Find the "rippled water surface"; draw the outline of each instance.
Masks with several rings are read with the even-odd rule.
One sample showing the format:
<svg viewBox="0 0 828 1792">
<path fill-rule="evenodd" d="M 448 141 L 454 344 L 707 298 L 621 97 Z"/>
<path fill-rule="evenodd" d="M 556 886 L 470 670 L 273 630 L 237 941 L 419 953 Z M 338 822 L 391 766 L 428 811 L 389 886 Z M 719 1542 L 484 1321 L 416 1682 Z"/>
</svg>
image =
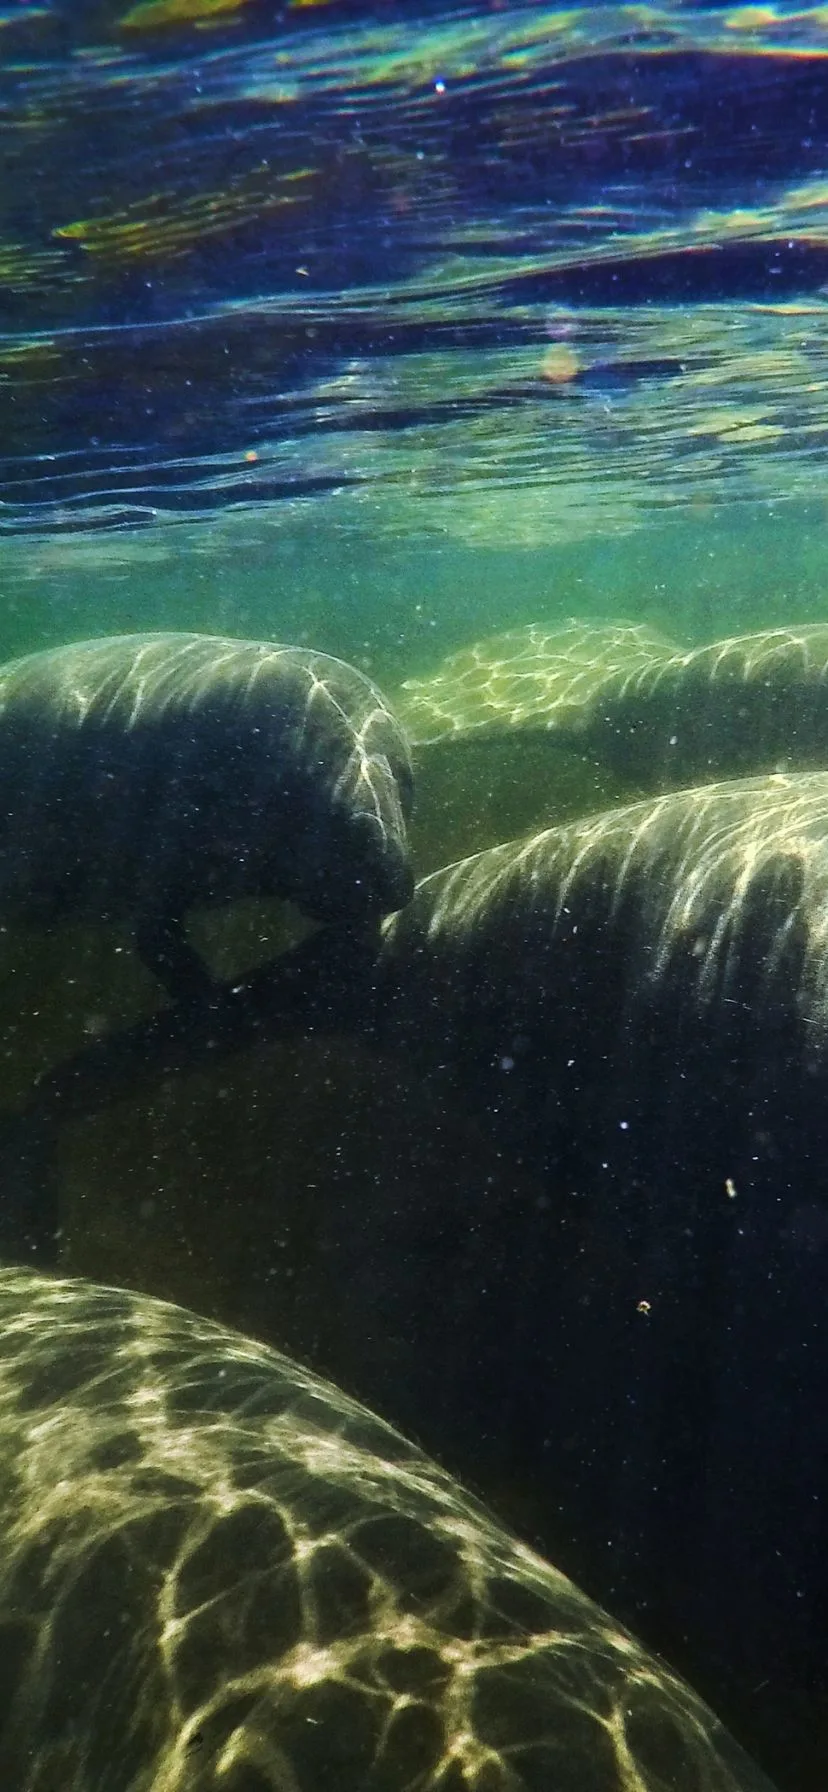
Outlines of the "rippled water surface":
<svg viewBox="0 0 828 1792">
<path fill-rule="evenodd" d="M 0 13 L 0 659 L 85 635 L 183 627 L 314 645 L 369 669 L 392 695 L 455 651 L 520 625 L 633 621 L 683 647 L 748 630 L 828 619 L 828 5 L 545 5 L 539 0 L 373 0 L 12 0 Z M 359 1187 L 386 1267 L 411 1252 L 434 1308 L 423 1335 L 454 1339 L 451 1253 L 482 1187 L 490 1214 L 549 1210 L 547 1187 L 463 1111 L 438 1118 L 431 1084 L 350 1048 L 309 1040 L 229 1071 L 199 1072 L 69 1131 L 61 1156 L 67 1266 L 171 1293 L 294 1348 L 396 1417 L 395 1393 L 418 1362 L 415 1333 L 380 1277 L 377 1308 L 400 1357 L 362 1340 L 344 1300 L 342 1262 L 369 1304 L 378 1280 L 347 1205 Z M 641 1581 L 635 1544 L 585 1543 L 574 1517 L 522 1482 L 509 1441 L 484 1440 L 494 1466 L 482 1491 L 568 1568 L 691 1675 L 788 1792 L 822 1792 L 827 1746 L 822 1575 L 825 1473 L 812 1467 L 825 1432 L 782 1436 L 787 1341 L 743 1351 L 759 1415 L 763 1374 L 784 1389 L 764 1432 L 742 1417 L 738 1352 L 722 1395 L 713 1358 L 739 1332 L 723 1270 L 702 1378 L 683 1365 L 679 1393 L 713 1438 L 714 1493 L 682 1432 L 677 1460 L 698 1494 L 697 1536 L 670 1538 L 677 1582 Z M 160 997 L 118 934 L 18 941 L 1 932 L 0 1105 L 14 1108 L 46 1065 L 152 1007 Z M 481 775 L 448 758 L 422 771 L 414 840 L 418 871 L 539 822 L 529 786 L 549 777 L 545 747 L 517 742 Z M 821 1144 L 799 1164 L 797 1114 L 810 1124 L 808 1068 L 780 1122 L 778 1187 L 808 1298 L 810 1386 L 815 1381 L 826 1239 Z M 720 1635 L 709 1534 L 741 1537 L 727 1449 L 742 1423 L 742 1490 L 755 1454 L 774 1468 L 756 1558 L 771 1587 L 755 1643 L 734 1592 Z M 610 754 L 599 785 L 577 756 L 556 771 L 555 801 L 571 815 L 618 797 Z M 713 1035 L 699 1071 L 700 1114 L 720 1096 Z M 755 1075 L 772 1086 L 784 1047 L 773 1037 Z M 714 1592 L 691 1626 L 699 1562 Z M 486 1478 L 474 1446 L 449 1466 Z M 646 1534 L 641 1481 L 626 1516 Z M 751 1588 L 753 1531 L 738 1568 Z M 540 1439 L 544 1475 L 561 1440 Z M 757 1344 L 763 1296 L 743 1334 Z"/>
<path fill-rule="evenodd" d="M 825 160 L 827 9 L 816 7 L 421 6 L 151 0 L 132 6 L 55 3 L 8 6 L 0 16 L 0 83 L 5 175 L 0 203 L 0 512 L 9 648 L 65 632 L 104 605 L 107 626 L 182 612 L 196 623 L 225 621 L 227 557 L 234 571 L 233 622 L 325 635 L 325 644 L 423 664 L 438 644 L 538 609 L 662 612 L 697 637 L 716 625 L 821 613 L 823 470 L 827 421 L 828 168 Z M 477 592 L 472 617 L 461 589 L 472 572 Z"/>
</svg>

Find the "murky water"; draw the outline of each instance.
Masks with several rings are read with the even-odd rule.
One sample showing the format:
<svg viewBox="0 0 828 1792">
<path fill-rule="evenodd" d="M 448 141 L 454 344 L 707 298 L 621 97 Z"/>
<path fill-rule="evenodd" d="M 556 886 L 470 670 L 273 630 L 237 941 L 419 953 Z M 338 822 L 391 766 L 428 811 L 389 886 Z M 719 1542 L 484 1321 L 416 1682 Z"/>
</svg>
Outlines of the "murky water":
<svg viewBox="0 0 828 1792">
<path fill-rule="evenodd" d="M 509 884 L 479 960 L 462 894 L 423 926 L 435 978 L 407 946 L 349 1001 L 277 1025 L 245 978 L 285 943 L 285 915 L 259 900 L 191 916 L 191 939 L 251 1003 L 247 1031 L 226 1005 L 171 1042 L 140 1031 L 164 1000 L 121 915 L 104 927 L 79 914 L 48 934 L 24 914 L 0 934 L 0 1079 L 6 1115 L 35 1114 L 2 1150 L 9 1209 L 48 1186 L 62 1268 L 170 1296 L 290 1350 L 405 1428 L 694 1682 L 785 1792 L 821 1792 L 828 1779 L 825 1121 L 821 990 L 828 800 L 794 783 L 824 769 L 828 379 L 828 8 L 808 5 L 547 6 L 528 0 L 469 5 L 247 0 L 22 0 L 0 10 L 0 660 L 92 636 L 175 629 L 287 642 L 342 657 L 377 681 L 412 731 L 418 798 L 411 834 L 416 875 L 523 834 L 746 774 L 769 780 L 733 826 L 701 801 L 696 820 L 635 821 L 623 850 L 568 836 L 573 867 L 543 900 L 558 959 L 536 959 L 539 911 Z M 786 666 L 762 645 L 702 676 L 673 666 L 694 647 L 769 630 L 800 630 Z M 48 1083 L 76 1054 L 124 1031 L 136 1041 L 112 1079 Z M 776 831 L 777 779 L 793 794 Z"/>
</svg>

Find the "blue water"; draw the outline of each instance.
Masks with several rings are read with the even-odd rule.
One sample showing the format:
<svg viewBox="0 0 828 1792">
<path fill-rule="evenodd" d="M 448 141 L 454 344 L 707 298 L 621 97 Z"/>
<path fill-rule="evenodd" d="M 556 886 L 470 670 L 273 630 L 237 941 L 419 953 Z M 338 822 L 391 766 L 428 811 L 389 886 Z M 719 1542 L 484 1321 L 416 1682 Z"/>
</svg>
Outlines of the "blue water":
<svg viewBox="0 0 828 1792">
<path fill-rule="evenodd" d="M 7 8 L 0 26 L 0 91 L 7 173 L 0 209 L 0 521 L 7 651 L 91 628 L 147 621 L 262 628 L 407 668 L 487 629 L 538 611 L 663 615 L 691 638 L 820 610 L 826 374 L 825 27 L 819 7 L 457 7 L 205 5 L 195 0 L 133 6 L 44 5 Z"/>
<path fill-rule="evenodd" d="M 527 622 L 609 618 L 642 622 L 687 645 L 770 626 L 828 620 L 825 463 L 828 400 L 828 8 L 812 5 L 549 6 L 530 0 L 471 5 L 241 0 L 19 0 L 0 12 L 0 659 L 89 635 L 181 627 L 309 644 L 349 659 L 391 691 L 456 649 Z M 478 1116 L 438 1108 L 415 1070 L 378 1066 L 362 1051 L 315 1039 L 181 1078 L 67 1129 L 61 1149 L 65 1267 L 173 1295 L 292 1348 L 394 1417 L 407 1367 L 405 1298 L 384 1277 L 397 1249 L 448 1263 L 469 1202 L 526 1206 L 547 1198 L 528 1166 L 495 1153 Z M 726 1641 L 702 1643 L 685 1626 L 678 1537 L 673 1591 L 625 1591 L 623 1616 L 694 1679 L 787 1792 L 822 1792 L 828 1781 L 823 1587 L 809 1589 L 809 1630 L 780 1632 L 761 1671 Z M 20 1104 L 39 1073 L 99 1031 L 152 1010 L 154 994 L 122 935 L 73 929 L 62 940 L 0 935 L 0 1073 L 4 1106 Z M 547 1484 L 509 1444 L 460 1437 L 453 1466 L 602 1599 L 612 1597 L 570 1512 L 550 1510 Z M 377 1339 L 357 1339 L 337 1265 L 352 1260 L 354 1190 L 361 1190 Z M 486 828 L 514 832 L 509 791 L 488 806 Z M 807 1519 L 824 1555 L 824 1473 Z M 239 922 L 253 957 L 269 923 L 256 912 Z M 811 1295 L 825 1269 L 825 1234 L 815 1228 Z M 825 1185 L 812 1164 L 806 1193 L 821 1213 Z M 423 1203 L 422 1235 L 400 1223 Z M 726 1498 L 726 1460 L 709 1499 Z M 451 1411 L 438 1437 L 451 1456 Z"/>
</svg>

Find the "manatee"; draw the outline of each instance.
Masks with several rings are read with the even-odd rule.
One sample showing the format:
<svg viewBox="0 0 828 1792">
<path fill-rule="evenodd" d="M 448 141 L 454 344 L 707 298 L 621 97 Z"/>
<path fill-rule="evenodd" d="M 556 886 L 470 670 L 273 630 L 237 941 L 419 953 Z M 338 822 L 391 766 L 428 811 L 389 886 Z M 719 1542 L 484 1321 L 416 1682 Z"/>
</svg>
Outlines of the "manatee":
<svg viewBox="0 0 828 1792">
<path fill-rule="evenodd" d="M 828 770 L 719 781 L 619 806 L 475 854 L 420 881 L 409 908 L 386 922 L 365 1005 L 368 1032 L 384 1047 L 414 1055 L 464 1087 L 475 1107 L 523 1158 L 586 1185 L 607 1186 L 623 1146 L 623 1180 L 653 1180 L 666 1135 L 677 1145 L 682 1125 L 687 1127 L 677 1185 L 722 1186 L 738 1165 L 748 1177 L 767 1152 L 760 1138 L 769 1130 L 795 1148 L 794 1116 L 808 1110 L 828 1069 Z M 709 1122 L 727 1093 L 718 1132 Z M 759 1119 L 765 1105 L 776 1116 L 770 1129 Z M 752 1130 L 760 1135 L 759 1149 L 748 1150 Z"/>
<path fill-rule="evenodd" d="M 25 657 L 0 668 L 0 908 L 7 915 L 51 924 L 64 917 L 132 920 L 144 959 L 176 995 L 205 985 L 206 971 L 183 937 L 183 919 L 192 905 L 253 895 L 286 897 L 313 920 L 359 923 L 406 902 L 413 888 L 405 835 L 413 785 L 406 739 L 375 686 L 347 664 L 303 648 L 195 634 L 163 633 L 82 641 Z"/>
<path fill-rule="evenodd" d="M 564 623 L 529 624 L 454 652 L 431 675 L 406 679 L 395 696 L 395 707 L 417 749 L 449 739 L 464 743 L 476 734 L 503 739 L 516 732 L 584 732 L 584 721 L 606 692 L 622 692 L 643 673 L 661 665 L 675 650 L 675 644 L 647 626 L 628 623 L 593 623 L 570 619 Z"/>
<path fill-rule="evenodd" d="M 538 1210 L 519 1201 L 497 1247 L 477 1326 L 465 1325 L 462 1344 L 486 1391 L 456 1371 L 456 1409 L 487 1427 L 510 1426 L 515 1460 L 558 1517 L 558 1532 L 589 1548 L 593 1590 L 634 1618 L 639 1597 L 661 1648 L 674 1649 L 677 1610 L 694 1679 L 706 1661 L 726 1662 L 739 1698 L 754 1702 L 768 1652 L 811 1711 L 815 1764 L 827 1741 L 818 1688 L 825 1662 L 826 1577 L 824 1515 L 828 1498 L 828 1313 L 825 1299 L 828 1226 L 828 770 L 715 782 L 624 806 L 485 851 L 422 881 L 408 910 L 385 925 L 381 965 L 371 973 L 374 1037 L 420 1063 L 439 1113 L 442 1089 L 457 1090 L 490 1128 L 494 1151 L 544 1179 Z M 548 1455 L 552 1439 L 567 1440 L 555 1462 Z"/>
<path fill-rule="evenodd" d="M 431 677 L 405 681 L 395 705 L 425 766 L 440 745 L 506 744 L 545 737 L 549 747 L 567 745 L 609 769 L 634 795 L 722 777 L 815 767 L 828 763 L 828 623 L 771 629 L 692 648 L 678 647 L 641 625 L 571 622 L 558 626 L 529 625 L 449 657 Z M 547 812 L 554 806 L 554 793 L 546 790 Z"/>
<path fill-rule="evenodd" d="M 422 880 L 408 909 L 384 923 L 380 939 L 320 933 L 276 966 L 92 1048 L 42 1082 L 24 1123 L 34 1156 L 70 1120 L 143 1088 L 151 1105 L 161 1079 L 249 1044 L 298 1033 L 351 1035 L 417 1074 L 435 1128 L 449 1124 L 449 1101 L 466 1103 L 489 1134 L 494 1162 L 516 1166 L 511 1198 L 494 1201 L 490 1181 L 444 1190 L 446 1236 L 460 1235 L 458 1252 L 418 1250 L 419 1213 L 401 1214 L 399 1189 L 387 1192 L 396 1231 L 364 1221 L 371 1202 L 353 1188 L 352 1256 L 340 1265 L 377 1354 L 398 1352 L 397 1321 L 413 1344 L 394 1396 L 393 1416 L 462 1476 L 496 1494 L 497 1454 L 533 1503 L 533 1535 L 604 1603 L 680 1665 L 730 1720 L 763 1737 L 777 1772 L 781 1735 L 801 1758 L 826 1746 L 818 1687 L 824 1663 L 825 1557 L 819 1515 L 826 1502 L 828 1337 L 824 1293 L 828 874 L 828 771 L 723 782 L 635 803 L 484 852 Z M 0 1212 L 9 1249 L 54 1251 L 61 1190 L 28 1173 L 16 1141 L 23 1189 L 4 1174 Z"/>
<path fill-rule="evenodd" d="M 828 770 L 718 781 L 622 805 L 472 855 L 421 880 L 409 908 L 383 925 L 377 1022 L 381 1030 L 404 1022 L 405 1009 L 423 1003 L 450 1018 L 458 1049 L 479 1056 L 486 1012 L 511 1014 L 511 1028 L 541 1028 L 550 1040 L 560 1032 L 562 1005 L 579 1012 L 579 988 L 621 1002 L 617 1018 L 633 1022 L 637 1003 L 647 1019 L 660 990 L 679 976 L 686 987 L 685 1002 L 700 1015 L 738 992 L 740 974 L 750 978 L 756 1028 L 763 1026 L 763 1005 L 785 1000 L 807 1036 L 809 1053 L 822 1054 L 828 1042 Z"/>
<path fill-rule="evenodd" d="M 822 767 L 828 764 L 828 624 L 818 623 L 726 638 L 700 647 L 672 652 L 661 665 L 645 667 L 616 695 L 608 691 L 589 730 L 591 750 L 610 759 L 617 770 L 647 789 L 664 788 L 702 780 Z"/>
<path fill-rule="evenodd" d="M 624 687 L 626 682 L 673 651 L 672 643 L 644 627 L 628 624 L 592 624 L 573 621 L 563 625 L 528 625 L 451 655 L 430 676 L 406 679 L 392 700 L 413 744 L 419 800 L 412 833 L 413 856 L 421 874 L 514 834 L 535 829 L 638 794 L 638 786 L 623 767 L 593 745 L 586 719 L 592 717 L 600 692 Z"/>
<path fill-rule="evenodd" d="M 184 1310 L 139 1294 L 7 1269 L 0 1271 L 0 1640 L 0 1774 L 14 1791 L 220 1792 L 425 1792 L 428 1787 L 484 1792 L 546 1792 L 552 1785 L 586 1792 L 771 1792 L 770 1784 L 691 1689 L 558 1571 L 501 1528 L 480 1504 L 387 1424 L 285 1356 Z"/>
</svg>

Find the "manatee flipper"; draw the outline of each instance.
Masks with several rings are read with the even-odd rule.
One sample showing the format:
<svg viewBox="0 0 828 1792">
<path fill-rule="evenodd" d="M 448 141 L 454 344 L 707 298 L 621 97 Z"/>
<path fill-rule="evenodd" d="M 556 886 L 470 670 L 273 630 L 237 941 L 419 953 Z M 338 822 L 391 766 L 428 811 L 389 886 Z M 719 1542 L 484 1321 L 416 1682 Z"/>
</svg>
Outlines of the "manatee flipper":
<svg viewBox="0 0 828 1792">
<path fill-rule="evenodd" d="M 381 933 L 374 924 L 351 928 L 325 927 L 269 966 L 233 982 L 217 983 L 205 973 L 189 986 L 187 998 L 120 1033 L 99 1038 L 41 1078 L 27 1110 L 0 1122 L 0 1260 L 24 1261 L 45 1267 L 56 1262 L 59 1221 L 59 1185 L 55 1155 L 62 1125 L 95 1113 L 160 1077 L 215 1064 L 241 1050 L 295 1033 L 368 1032 L 372 1013 L 373 974 L 379 958 Z"/>
<path fill-rule="evenodd" d="M 205 963 L 186 937 L 183 905 L 148 912 L 139 918 L 135 928 L 135 944 L 139 955 L 146 966 L 159 981 L 173 1001 L 187 1003 L 207 997 L 213 989 L 214 981 Z"/>
</svg>

